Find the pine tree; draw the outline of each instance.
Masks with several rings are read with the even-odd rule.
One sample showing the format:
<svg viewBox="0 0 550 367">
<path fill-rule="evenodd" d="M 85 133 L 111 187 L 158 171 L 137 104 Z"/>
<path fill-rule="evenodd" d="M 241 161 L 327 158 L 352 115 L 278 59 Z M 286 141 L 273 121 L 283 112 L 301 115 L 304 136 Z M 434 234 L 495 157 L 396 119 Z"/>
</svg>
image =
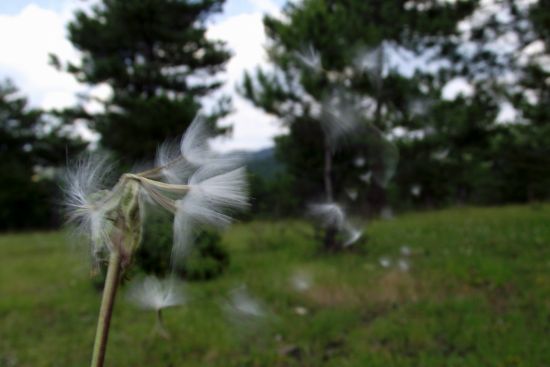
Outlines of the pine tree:
<svg viewBox="0 0 550 367">
<path fill-rule="evenodd" d="M 453 37 L 456 33 L 457 23 L 473 11 L 475 1 L 447 2 L 443 1 L 409 2 L 394 0 L 377 2 L 358 0 L 333 1 L 329 0 L 304 0 L 286 3 L 283 17 L 265 17 L 264 23 L 269 40 L 268 55 L 275 68 L 274 72 L 257 71 L 254 75 L 246 75 L 243 85 L 243 94 L 258 106 L 279 117 L 289 125 L 290 134 L 277 140 L 278 155 L 296 178 L 296 186 L 303 198 L 322 192 L 329 202 L 344 197 L 348 188 L 360 187 L 359 196 L 352 206 L 359 207 L 358 203 L 367 201 L 378 213 L 386 204 L 384 182 L 389 173 L 383 166 L 394 159 L 378 141 L 369 140 L 373 134 L 355 135 L 353 139 L 362 143 L 360 151 L 344 146 L 334 158 L 323 140 L 319 107 L 340 88 L 361 98 L 366 111 L 361 117 L 364 123 L 388 134 L 398 128 L 408 132 L 422 128 L 422 111 L 431 98 L 436 98 L 442 83 L 432 76 L 420 73 L 405 75 L 391 62 L 392 54 L 409 53 L 411 57 L 431 52 L 434 58 L 442 57 L 444 51 L 453 45 Z M 353 165 L 355 157 L 368 161 L 366 165 Z M 323 73 L 312 72 L 312 69 L 322 69 Z M 370 174 L 375 178 L 366 184 Z M 330 247 L 329 241 L 325 241 L 325 247 Z"/>
<path fill-rule="evenodd" d="M 65 161 L 67 152 L 78 153 L 87 145 L 77 139 L 72 139 L 65 127 L 53 121 L 46 121 L 42 111 L 29 107 L 27 99 L 23 97 L 11 81 L 7 80 L 0 83 L 0 169 L 2 176 L 0 183 L 0 229 L 14 229 L 43 227 L 58 224 L 55 205 L 54 193 L 57 186 L 54 182 L 55 168 L 61 166 Z"/>
<path fill-rule="evenodd" d="M 104 0 L 89 13 L 79 11 L 68 27 L 70 41 L 82 54 L 80 64 L 67 64 L 66 70 L 71 73 L 81 82 L 93 86 L 107 84 L 113 92 L 103 103 L 104 111 L 99 113 L 87 113 L 83 107 L 65 111 L 66 116 L 88 120 L 90 127 L 100 133 L 103 146 L 116 152 L 122 160 L 131 161 L 139 160 L 152 155 L 160 142 L 181 134 L 186 128 L 201 108 L 201 98 L 221 87 L 221 82 L 213 77 L 217 72 L 222 71 L 230 55 L 223 42 L 210 40 L 206 36 L 206 21 L 208 17 L 221 10 L 224 0 L 144 0 L 140 1 Z M 216 119 L 228 112 L 228 100 L 222 97 L 209 116 L 214 128 Z M 52 57 L 53 64 L 62 65 L 57 58 Z"/>
</svg>

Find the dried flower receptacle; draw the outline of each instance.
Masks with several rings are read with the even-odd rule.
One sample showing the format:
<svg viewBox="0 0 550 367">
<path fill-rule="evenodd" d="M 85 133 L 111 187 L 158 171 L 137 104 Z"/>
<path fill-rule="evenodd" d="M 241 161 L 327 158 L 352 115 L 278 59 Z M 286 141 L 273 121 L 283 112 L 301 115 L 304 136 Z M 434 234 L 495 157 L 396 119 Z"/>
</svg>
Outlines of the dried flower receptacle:
<svg viewBox="0 0 550 367">
<path fill-rule="evenodd" d="M 92 365 L 100 367 L 103 363 L 111 312 L 121 272 L 130 264 L 132 257 L 140 243 L 147 205 L 155 205 L 174 214 L 174 244 L 172 254 L 173 265 L 186 254 L 191 245 L 196 228 L 205 225 L 219 227 L 227 226 L 232 220 L 229 211 L 243 209 L 248 206 L 247 183 L 244 169 L 239 167 L 241 162 L 238 156 L 221 156 L 210 150 L 208 143 L 209 136 L 206 121 L 200 115 L 189 127 L 177 148 L 173 144 L 166 143 L 159 148 L 156 159 L 157 167 L 137 173 L 125 173 L 110 190 L 106 184 L 106 178 L 112 169 L 106 158 L 88 157 L 77 162 L 73 169 L 68 170 L 65 188 L 69 222 L 73 223 L 81 232 L 89 237 L 91 244 L 91 252 L 94 257 L 101 259 L 105 253 L 109 253 L 109 270 L 105 286 Z M 158 326 L 162 327 L 161 308 L 156 308 Z"/>
</svg>

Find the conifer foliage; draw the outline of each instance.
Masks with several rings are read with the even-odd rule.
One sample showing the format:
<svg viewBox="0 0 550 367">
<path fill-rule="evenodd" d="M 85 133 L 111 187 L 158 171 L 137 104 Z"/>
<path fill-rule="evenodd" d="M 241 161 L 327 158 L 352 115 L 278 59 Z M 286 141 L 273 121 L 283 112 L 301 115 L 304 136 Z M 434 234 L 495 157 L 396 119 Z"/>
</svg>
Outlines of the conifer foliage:
<svg viewBox="0 0 550 367">
<path fill-rule="evenodd" d="M 113 93 L 101 102 L 105 109 L 100 113 L 88 113 L 83 107 L 66 111 L 69 116 L 87 119 L 90 126 L 101 134 L 101 145 L 114 151 L 125 161 L 135 161 L 153 155 L 159 142 L 180 135 L 191 122 L 201 106 L 200 99 L 217 89 L 222 81 L 211 77 L 223 69 L 230 55 L 223 42 L 210 40 L 206 36 L 206 21 L 209 16 L 221 11 L 224 0 L 145 0 L 141 1 L 103 0 L 90 12 L 78 11 L 68 27 L 70 41 L 82 54 L 80 63 L 63 65 L 53 56 L 53 63 L 71 73 L 81 82 L 94 86 L 107 84 Z M 210 114 L 210 124 L 228 111 L 228 99 L 222 98 Z"/>
</svg>

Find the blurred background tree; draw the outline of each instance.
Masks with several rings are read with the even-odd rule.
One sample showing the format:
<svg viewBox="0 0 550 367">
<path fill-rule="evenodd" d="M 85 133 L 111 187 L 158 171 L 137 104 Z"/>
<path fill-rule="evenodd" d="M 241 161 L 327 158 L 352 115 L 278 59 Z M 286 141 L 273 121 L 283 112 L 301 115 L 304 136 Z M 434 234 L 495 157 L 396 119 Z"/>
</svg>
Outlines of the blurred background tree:
<svg viewBox="0 0 550 367">
<path fill-rule="evenodd" d="M 57 168 L 65 164 L 67 152 L 78 154 L 87 144 L 76 138 L 62 125 L 46 118 L 42 111 L 29 107 L 28 101 L 8 79 L 0 83 L 0 170 L 2 174 L 2 179 L 0 185 L 0 230 L 8 230 L 43 227 L 49 227 L 59 224 L 59 217 L 56 212 L 55 197 L 59 198 L 57 191 L 57 185 L 54 181 Z"/>
<path fill-rule="evenodd" d="M 222 71 L 230 55 L 223 42 L 207 39 L 205 22 L 210 15 L 221 11 L 224 0 L 147 0 L 135 2 L 120 0 L 103 0 L 89 13 L 78 11 L 68 27 L 70 41 L 82 54 L 80 63 L 64 65 L 52 54 L 51 63 L 73 74 L 79 82 L 92 86 L 107 85 L 112 93 L 101 101 L 103 111 L 89 114 L 83 106 L 64 111 L 64 116 L 69 119 L 84 119 L 101 137 L 100 144 L 116 153 L 124 162 L 134 162 L 151 158 L 162 141 L 181 135 L 201 108 L 201 99 L 221 87 L 221 82 L 214 77 L 217 72 Z M 214 127 L 217 119 L 229 112 L 229 99 L 221 97 L 211 110 L 209 117 Z"/>
<path fill-rule="evenodd" d="M 468 204 L 495 204 L 548 199 L 550 193 L 548 101 L 549 71 L 548 35 L 550 7 L 547 1 L 457 1 L 387 1 L 383 2 L 307 0 L 287 3 L 281 17 L 265 17 L 264 23 L 269 39 L 267 49 L 274 71 L 258 70 L 245 76 L 241 92 L 256 105 L 276 116 L 289 128 L 289 133 L 276 138 L 276 157 L 285 165 L 287 178 L 281 177 L 281 182 L 294 182 L 290 195 L 299 202 L 297 210 L 322 191 L 322 145 L 320 120 L 317 109 L 337 79 L 344 80 L 347 88 L 363 98 L 370 110 L 365 117 L 388 136 L 399 148 L 401 158 L 393 180 L 384 191 L 360 162 L 370 158 L 356 150 L 344 147 L 335 158 L 333 172 L 336 197 L 346 202 L 360 214 L 377 214 L 388 204 L 397 209 L 408 209 Z M 302 56 L 310 45 L 316 50 L 328 77 L 319 78 L 303 67 Z M 316 62 L 314 54 L 306 62 Z"/>
<path fill-rule="evenodd" d="M 453 47 L 446 48 L 443 54 L 450 67 L 438 75 L 438 84 L 456 77 L 469 86 L 470 91 L 451 101 L 440 98 L 424 121 L 425 127 L 421 138 L 405 137 L 399 141 L 402 151 L 407 152 L 408 162 L 399 169 L 395 190 L 399 192 L 396 202 L 414 206 L 438 206 L 469 203 L 478 204 L 494 204 L 531 201 L 548 199 L 550 193 L 549 148 L 550 144 L 548 104 L 549 98 L 549 45 L 550 9 L 548 1 L 489 1 L 478 4 L 473 13 L 458 25 L 459 36 Z M 414 187 L 422 188 L 413 195 L 409 190 Z"/>
<path fill-rule="evenodd" d="M 414 1 L 306 0 L 288 2 L 281 16 L 265 16 L 264 23 L 268 38 L 267 50 L 272 69 L 252 71 L 244 77 L 241 92 L 257 106 L 278 118 L 290 131 L 276 138 L 275 148 L 249 154 L 254 214 L 269 216 L 301 215 L 306 204 L 323 196 L 323 136 L 319 107 L 338 85 L 361 97 L 366 107 L 365 122 L 376 127 L 399 148 L 401 158 L 393 180 L 385 189 L 373 177 L 376 171 L 375 145 L 371 150 L 357 149 L 354 144 L 342 145 L 334 156 L 333 175 L 334 197 L 360 215 L 376 215 L 389 205 L 396 210 L 468 204 L 492 204 L 546 200 L 550 196 L 549 111 L 549 1 Z M 100 146 L 114 151 L 126 163 L 150 159 L 159 143 L 182 133 L 202 105 L 207 105 L 212 126 L 231 109 L 227 98 L 213 98 L 221 83 L 217 76 L 231 55 L 223 43 L 206 38 L 207 19 L 222 9 L 223 0 L 139 1 L 103 0 L 88 12 L 77 12 L 69 27 L 69 39 L 81 53 L 80 63 L 65 63 L 52 55 L 52 63 L 90 87 L 108 87 L 106 96 L 83 98 L 81 105 L 58 113 L 68 123 L 83 120 L 101 136 Z M 20 125 L 4 125 L 3 152 L 14 152 L 1 164 L 17 166 L 10 170 L 24 182 L 3 191 L 4 202 L 32 199 L 14 187 L 39 188 L 49 181 L 31 181 L 49 175 L 49 169 L 65 161 L 65 144 L 74 145 L 65 124 L 26 105 L 26 101 L 7 83 L 3 83 L 3 108 Z M 324 73 L 313 73 L 304 64 L 317 56 Z M 449 85 L 457 81 L 467 86 L 463 93 L 448 94 Z M 5 227 L 20 226 L 7 217 L 18 216 L 5 208 Z M 88 108 L 91 100 L 99 102 L 102 108 Z M 29 220 L 29 227 L 45 221 Z M 353 140 L 366 141 L 364 136 L 354 136 Z M 307 55 L 309 46 L 318 54 Z"/>
<path fill-rule="evenodd" d="M 362 98 L 370 111 L 364 119 L 388 135 L 398 129 L 408 132 L 422 128 L 425 114 L 432 99 L 437 98 L 443 83 L 424 71 L 406 67 L 403 60 L 399 66 L 395 59 L 412 60 L 416 57 L 435 59 L 443 57 L 443 52 L 456 42 L 457 24 L 475 9 L 475 1 L 445 2 L 434 1 L 410 2 L 397 1 L 369 2 L 357 0 L 338 1 L 320 0 L 307 0 L 300 2 L 288 2 L 284 9 L 282 18 L 266 17 L 264 23 L 269 40 L 268 55 L 275 68 L 274 72 L 257 71 L 254 75 L 246 74 L 242 89 L 245 96 L 262 109 L 279 117 L 290 128 L 290 133 L 276 140 L 277 156 L 286 166 L 295 183 L 295 194 L 303 203 L 322 192 L 323 154 L 320 121 L 316 105 L 326 99 L 333 89 L 335 79 Z M 376 174 L 375 149 L 371 149 L 370 156 L 359 156 L 360 152 L 344 148 L 344 152 L 334 159 L 334 198 L 350 197 L 345 192 L 354 191 L 354 207 L 363 213 L 379 213 L 388 204 L 382 183 L 368 176 Z M 323 78 L 303 68 L 303 60 L 299 55 L 310 47 L 319 54 L 310 56 L 310 62 L 322 61 L 321 67 L 326 71 Z"/>
</svg>

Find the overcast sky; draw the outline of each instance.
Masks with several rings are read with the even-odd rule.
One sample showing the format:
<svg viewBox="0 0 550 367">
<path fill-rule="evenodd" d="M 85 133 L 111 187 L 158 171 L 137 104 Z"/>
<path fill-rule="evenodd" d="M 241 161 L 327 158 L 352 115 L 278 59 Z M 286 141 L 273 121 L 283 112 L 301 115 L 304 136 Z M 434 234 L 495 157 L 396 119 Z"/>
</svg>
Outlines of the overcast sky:
<svg viewBox="0 0 550 367">
<path fill-rule="evenodd" d="M 109 88 L 95 88 L 91 90 L 77 83 L 71 75 L 57 71 L 48 64 L 48 53 L 55 53 L 61 60 L 79 61 L 78 54 L 66 38 L 66 25 L 71 20 L 76 9 L 89 7 L 99 0 L 0 0 L 0 79 L 11 78 L 25 95 L 29 96 L 32 105 L 48 109 L 74 105 L 77 101 L 77 95 L 84 92 L 103 98 L 109 94 Z M 234 112 L 220 123 L 234 126 L 232 137 L 216 139 L 215 146 L 220 150 L 232 150 L 236 149 L 255 150 L 273 145 L 272 137 L 283 132 L 281 125 L 272 117 L 255 108 L 235 91 L 235 87 L 242 79 L 244 70 L 252 70 L 259 66 L 267 66 L 264 49 L 265 37 L 262 20 L 265 13 L 277 16 L 286 0 L 226 0 L 223 13 L 216 16 L 209 20 L 208 37 L 225 40 L 234 55 L 227 65 L 227 70 L 222 76 L 226 83 L 220 93 L 232 96 Z M 443 98 L 453 99 L 459 93 L 470 94 L 474 91 L 464 80 L 458 78 L 449 83 L 443 91 Z M 425 61 L 419 58 L 397 62 L 396 67 L 405 73 L 412 73 L 415 67 L 425 66 Z M 503 106 L 499 120 L 513 120 L 514 113 L 510 106 Z M 89 109 L 100 106 L 88 105 Z"/>
<path fill-rule="evenodd" d="M 32 105 L 48 109 L 74 105 L 77 99 L 77 93 L 90 92 L 86 87 L 78 84 L 71 75 L 57 71 L 48 64 L 48 53 L 55 53 L 63 60 L 78 60 L 78 55 L 66 38 L 66 25 L 72 18 L 75 9 L 88 7 L 94 2 L 89 0 L 10 0 L 0 2 L 0 79 L 11 78 L 24 94 L 29 96 Z M 255 150 L 272 145 L 272 137 L 282 131 L 280 126 L 275 119 L 266 115 L 253 107 L 235 92 L 235 86 L 241 79 L 244 70 L 251 70 L 258 66 L 267 65 L 263 46 L 265 39 L 262 23 L 262 16 L 267 13 L 277 15 L 285 0 L 226 0 L 223 14 L 215 16 L 210 22 L 208 35 L 213 38 L 225 40 L 235 55 L 227 65 L 227 70 L 223 77 L 226 82 L 223 92 L 232 96 L 235 112 L 221 123 L 232 124 L 234 128 L 232 137 L 215 142 L 220 150 L 240 149 Z M 92 91 L 99 96 L 104 96 L 109 90 L 100 88 Z"/>
</svg>

